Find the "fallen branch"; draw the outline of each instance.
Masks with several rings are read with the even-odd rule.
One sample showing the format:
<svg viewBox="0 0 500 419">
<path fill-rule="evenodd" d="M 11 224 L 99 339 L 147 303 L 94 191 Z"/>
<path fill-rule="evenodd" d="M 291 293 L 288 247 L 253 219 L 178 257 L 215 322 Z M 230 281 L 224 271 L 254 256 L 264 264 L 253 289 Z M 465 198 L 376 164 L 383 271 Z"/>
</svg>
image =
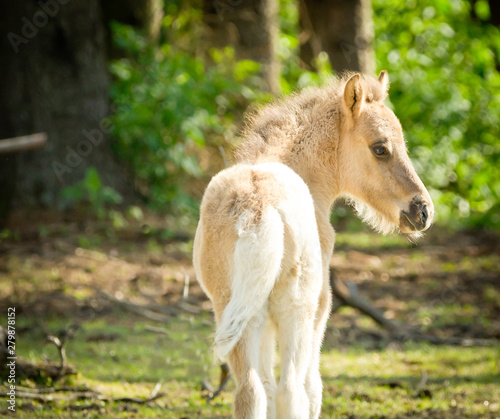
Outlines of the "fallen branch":
<svg viewBox="0 0 500 419">
<path fill-rule="evenodd" d="M 359 293 L 356 284 L 351 281 L 345 283 L 336 277 L 334 269 L 330 269 L 330 282 L 333 294 L 339 301 L 336 308 L 337 310 L 339 308 L 338 304 L 350 306 L 357 309 L 370 317 L 385 328 L 392 332 L 402 332 L 401 326 L 386 317 L 382 310 L 375 307 L 367 300 L 362 297 Z"/>
<path fill-rule="evenodd" d="M 52 343 L 56 346 L 59 352 L 60 360 L 60 367 L 61 369 L 65 368 L 66 364 L 67 364 L 65 348 L 65 341 L 61 341 L 58 337 L 53 336 L 49 336 L 48 335 L 47 340 Z"/>
<path fill-rule="evenodd" d="M 177 307 L 181 310 L 190 314 L 197 314 L 201 313 L 202 310 L 195 306 L 184 301 L 181 301 L 177 303 L 176 307 Z"/>
<path fill-rule="evenodd" d="M 54 382 L 68 375 L 75 375 L 76 371 L 72 366 L 67 364 L 65 349 L 66 342 L 73 336 L 74 332 L 78 327 L 78 325 L 72 325 L 67 329 L 60 333 L 58 337 L 49 334 L 47 330 L 43 325 L 39 324 L 38 328 L 47 335 L 47 340 L 55 345 L 59 351 L 60 363 L 47 362 L 41 363 L 35 363 L 18 356 L 16 362 L 16 374 L 19 379 L 30 379 L 36 381 L 43 379 L 49 378 Z M 0 342 L 0 375 L 4 380 L 8 375 L 8 371 L 6 367 L 6 348 L 4 342 Z"/>
<path fill-rule="evenodd" d="M 65 399 L 61 398 L 55 398 L 51 395 L 45 395 L 34 393 L 33 393 L 16 392 L 16 398 L 18 398 L 34 400 L 45 403 L 60 400 L 74 401 L 76 398 Z M 0 397 L 9 397 L 11 396 L 6 393 L 8 392 L 0 392 Z"/>
<path fill-rule="evenodd" d="M 100 393 L 91 389 L 87 387 L 75 387 L 67 386 L 57 387 L 37 388 L 33 388 L 25 387 L 17 385 L 16 388 L 19 392 L 25 393 L 42 394 L 48 394 L 60 392 L 64 392 L 85 393 L 92 392 L 96 394 L 100 394 Z"/>
<path fill-rule="evenodd" d="M 144 329 L 150 331 L 161 334 L 165 335 L 170 336 L 170 332 L 167 329 L 153 326 L 151 325 L 147 325 L 147 323 L 144 327 Z"/>
<path fill-rule="evenodd" d="M 47 141 L 47 133 L 37 133 L 34 134 L 23 136 L 0 140 L 0 154 L 4 154 L 21 151 L 29 150 L 44 147 Z"/>
<path fill-rule="evenodd" d="M 150 306 L 144 306 L 137 304 L 131 302 L 126 300 L 121 300 L 103 292 L 99 293 L 99 297 L 116 304 L 123 308 L 133 312 L 154 321 L 162 322 L 166 322 L 170 320 L 171 315 L 175 315 L 179 313 L 177 310 L 170 306 L 162 307 L 162 311 L 167 314 L 159 313 L 150 309 Z"/>
<path fill-rule="evenodd" d="M 409 340 L 429 343 L 435 345 L 448 345 L 469 347 L 470 346 L 493 346 L 499 344 L 498 340 L 492 339 L 477 339 L 452 337 L 448 338 L 441 338 L 416 331 L 414 326 L 398 323 L 386 317 L 383 311 L 375 307 L 367 300 L 360 295 L 356 284 L 351 281 L 345 283 L 337 278 L 334 269 L 330 269 L 330 282 L 333 294 L 338 300 L 334 306 L 335 310 L 345 305 L 357 309 L 364 314 L 370 317 L 376 322 L 390 332 L 390 339 L 403 342 Z"/>
<path fill-rule="evenodd" d="M 456 337 L 442 338 L 430 335 L 417 332 L 413 332 L 411 333 L 404 333 L 400 335 L 397 334 L 392 336 L 394 339 L 404 341 L 409 340 L 421 342 L 426 342 L 435 345 L 445 345 L 467 347 L 472 347 L 476 346 L 481 347 L 487 347 L 499 345 L 499 341 L 495 339 L 462 338 Z"/>
<path fill-rule="evenodd" d="M 59 336 L 49 335 L 47 337 L 47 341 L 53 343 L 57 348 L 59 353 L 60 361 L 60 367 L 61 373 L 67 369 L 67 360 L 65 348 L 66 343 L 74 336 L 75 331 L 79 329 L 80 326 L 78 324 L 74 323 L 66 329 L 61 332 Z"/>
<path fill-rule="evenodd" d="M 149 397 L 145 398 L 127 397 L 119 397 L 117 398 L 105 396 L 98 392 L 90 389 L 74 388 L 63 387 L 59 389 L 55 388 L 43 389 L 32 389 L 22 388 L 22 390 L 16 392 L 16 397 L 21 398 L 34 400 L 42 402 L 65 401 L 69 402 L 79 400 L 97 400 L 107 402 L 120 402 L 140 404 L 146 404 L 166 396 L 167 393 L 158 391 L 161 389 L 161 384 L 157 382 Z M 76 393 L 71 397 L 54 397 L 53 393 L 57 392 L 71 392 Z M 6 392 L 0 392 L 0 397 L 10 397 L 10 395 Z"/>
<path fill-rule="evenodd" d="M 163 322 L 169 321 L 171 316 L 179 315 L 183 312 L 191 314 L 199 314 L 202 310 L 197 307 L 182 300 L 175 305 L 167 306 L 162 306 L 153 304 L 143 305 L 133 303 L 127 300 L 118 299 L 104 292 L 100 292 L 98 296 L 103 299 L 116 304 L 128 310 L 154 321 Z"/>
<path fill-rule="evenodd" d="M 424 388 L 426 386 L 428 378 L 428 375 L 426 371 L 424 370 L 423 369 L 421 379 L 419 383 L 416 387 L 415 393 L 419 394 Z"/>
<path fill-rule="evenodd" d="M 204 381 L 202 386 L 209 390 L 209 397 L 207 398 L 207 402 L 214 400 L 223 391 L 230 379 L 230 373 L 229 366 L 225 363 L 220 364 L 220 375 L 219 386 L 214 392 L 211 386 Z"/>
<path fill-rule="evenodd" d="M 48 378 L 55 382 L 66 376 L 72 375 L 76 375 L 77 371 L 69 364 L 62 369 L 60 364 L 50 363 L 35 363 L 19 357 L 17 358 L 16 365 L 17 376 L 21 379 L 30 379 L 36 381 Z M 5 372 L 1 372 L 1 375 L 5 377 Z"/>
<path fill-rule="evenodd" d="M 109 398 L 105 399 L 101 398 L 99 399 L 102 400 L 116 402 L 123 402 L 141 404 L 145 404 L 158 399 L 167 395 L 164 392 L 160 393 L 159 391 L 161 388 L 161 384 L 157 383 L 153 390 L 148 398 L 135 398 L 131 397 L 113 398 Z"/>
</svg>

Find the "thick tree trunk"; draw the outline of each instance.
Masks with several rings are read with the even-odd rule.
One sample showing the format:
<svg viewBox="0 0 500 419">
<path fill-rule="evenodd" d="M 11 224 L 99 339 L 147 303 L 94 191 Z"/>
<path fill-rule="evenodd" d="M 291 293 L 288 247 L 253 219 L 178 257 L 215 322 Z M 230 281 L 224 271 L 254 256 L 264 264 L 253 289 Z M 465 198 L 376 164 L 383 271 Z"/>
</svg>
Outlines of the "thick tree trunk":
<svg viewBox="0 0 500 419">
<path fill-rule="evenodd" d="M 322 50 L 321 43 L 315 32 L 314 27 L 307 10 L 306 0 L 299 0 L 299 19 L 300 33 L 299 37 L 300 47 L 299 54 L 302 65 L 308 70 L 315 70 L 314 61 Z"/>
<path fill-rule="evenodd" d="M 15 195 L 15 190 L 17 178 L 17 158 L 13 155 L 0 155 L 0 192 L 1 190 L 0 199 L 0 228 L 4 227 L 7 220 L 8 213 L 10 212 L 13 199 Z"/>
<path fill-rule="evenodd" d="M 310 25 L 314 33 L 310 36 L 304 36 L 304 44 L 311 43 L 315 35 L 320 45 L 322 50 L 328 53 L 332 67 L 335 72 L 341 72 L 345 70 L 358 71 L 369 74 L 373 74 L 375 70 L 375 62 L 373 46 L 374 33 L 371 0 L 301 0 L 300 14 L 303 31 Z M 304 56 L 303 60 L 307 59 L 307 50 L 315 51 L 313 45 L 301 45 Z"/>
<path fill-rule="evenodd" d="M 81 180 L 87 168 L 93 166 L 97 168 L 104 182 L 122 192 L 128 191 L 126 177 L 114 160 L 109 146 L 108 133 L 110 128 L 108 91 L 109 85 L 104 39 L 104 31 L 99 0 L 55 0 L 39 1 L 21 0 L 14 2 L 3 0 L 0 5 L 0 138 L 11 137 L 43 131 L 48 133 L 48 143 L 44 149 L 17 154 L 18 176 L 16 187 L 16 198 L 19 203 L 53 206 L 59 202 L 59 193 L 65 187 Z M 11 154 L 8 165 L 0 165 L 0 180 L 9 177 L 13 159 Z"/>
<path fill-rule="evenodd" d="M 204 21 L 207 26 L 210 43 L 216 47 L 233 46 L 239 59 L 250 59 L 263 64 L 263 73 L 269 90 L 275 94 L 279 93 L 279 85 L 280 71 L 276 53 L 278 34 L 278 23 L 277 19 L 278 7 L 278 0 L 204 0 L 203 5 Z"/>
<path fill-rule="evenodd" d="M 500 2 L 497 0 L 489 0 L 490 14 L 490 23 L 491 23 L 496 26 L 500 26 Z"/>
</svg>

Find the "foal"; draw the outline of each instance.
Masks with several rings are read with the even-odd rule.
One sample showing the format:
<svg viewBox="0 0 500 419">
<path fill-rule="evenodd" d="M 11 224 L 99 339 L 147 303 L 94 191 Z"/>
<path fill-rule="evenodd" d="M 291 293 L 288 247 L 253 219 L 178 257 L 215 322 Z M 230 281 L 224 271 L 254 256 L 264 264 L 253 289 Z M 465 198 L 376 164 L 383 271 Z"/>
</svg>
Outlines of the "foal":
<svg viewBox="0 0 500 419">
<path fill-rule="evenodd" d="M 329 222 L 332 203 L 341 195 L 350 197 L 359 215 L 374 228 L 384 234 L 397 230 L 415 237 L 428 228 L 433 218 L 433 206 L 430 196 L 413 168 L 408 156 L 400 123 L 394 114 L 383 102 L 387 95 L 388 75 L 384 70 L 377 79 L 356 74 L 333 80 L 328 87 L 306 89 L 301 93 L 264 108 L 254 115 L 244 133 L 245 140 L 238 152 L 238 164 L 222 171 L 211 180 L 201 203 L 201 215 L 194 243 L 194 263 L 197 277 L 213 304 L 217 322 L 214 349 L 219 358 L 226 357 L 237 383 L 234 410 L 235 418 L 318 418 L 321 410 L 322 384 L 319 369 L 320 350 L 331 303 L 328 271 L 334 243 L 334 231 Z M 281 356 L 281 379 L 277 387 L 273 374 L 276 334 Z"/>
</svg>

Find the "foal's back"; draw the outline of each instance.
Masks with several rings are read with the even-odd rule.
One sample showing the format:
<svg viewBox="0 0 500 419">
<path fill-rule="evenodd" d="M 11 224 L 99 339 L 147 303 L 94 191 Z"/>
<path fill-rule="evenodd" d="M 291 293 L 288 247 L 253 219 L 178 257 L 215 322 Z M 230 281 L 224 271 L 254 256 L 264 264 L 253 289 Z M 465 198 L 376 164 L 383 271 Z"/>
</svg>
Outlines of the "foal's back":
<svg viewBox="0 0 500 419">
<path fill-rule="evenodd" d="M 261 163 L 256 165 L 238 164 L 222 171 L 213 178 L 205 191 L 200 210 L 200 220 L 195 239 L 194 259 L 199 279 L 205 291 L 215 304 L 216 315 L 220 316 L 219 304 L 225 307 L 231 295 L 232 273 L 234 268 L 232 256 L 238 239 L 253 234 L 255 228 L 261 224 L 264 216 L 271 210 L 276 211 L 280 218 L 275 220 L 283 224 L 283 237 L 276 239 L 283 242 L 285 256 L 280 265 L 280 273 L 285 273 L 296 266 L 299 248 L 307 242 L 318 242 L 313 202 L 307 186 L 293 170 L 280 163 Z M 273 247 L 278 247 L 279 243 L 275 242 Z M 260 247 L 264 243 L 255 243 Z"/>
</svg>

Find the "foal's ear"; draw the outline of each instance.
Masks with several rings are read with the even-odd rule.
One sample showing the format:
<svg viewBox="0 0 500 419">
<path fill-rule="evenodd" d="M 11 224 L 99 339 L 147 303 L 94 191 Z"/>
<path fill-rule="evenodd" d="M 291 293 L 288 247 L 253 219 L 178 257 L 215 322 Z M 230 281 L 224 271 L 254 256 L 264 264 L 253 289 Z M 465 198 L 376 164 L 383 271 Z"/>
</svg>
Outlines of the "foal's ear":
<svg viewBox="0 0 500 419">
<path fill-rule="evenodd" d="M 352 116 L 355 117 L 359 116 L 365 97 L 360 74 L 354 74 L 348 81 L 345 86 L 344 91 L 344 101 L 346 108 L 352 112 Z"/>
<path fill-rule="evenodd" d="M 388 74 L 386 70 L 382 70 L 379 75 L 378 79 L 382 86 L 384 93 L 385 91 L 386 95 L 389 87 L 389 78 Z"/>
</svg>

